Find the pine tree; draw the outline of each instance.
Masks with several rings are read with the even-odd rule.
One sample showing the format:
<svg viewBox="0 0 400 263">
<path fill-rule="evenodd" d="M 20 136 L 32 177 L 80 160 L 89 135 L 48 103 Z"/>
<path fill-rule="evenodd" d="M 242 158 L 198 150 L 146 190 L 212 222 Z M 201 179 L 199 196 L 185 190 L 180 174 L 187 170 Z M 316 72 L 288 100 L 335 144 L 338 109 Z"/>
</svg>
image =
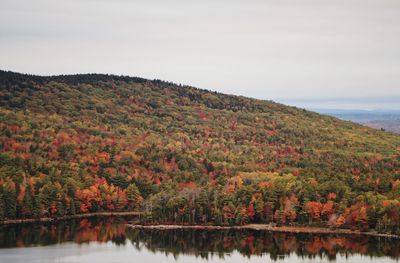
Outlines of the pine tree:
<svg viewBox="0 0 400 263">
<path fill-rule="evenodd" d="M 140 192 L 137 186 L 133 183 L 128 186 L 126 191 L 127 195 L 128 205 L 130 208 L 134 208 L 138 206 L 139 206 L 140 201 L 141 197 Z"/>
</svg>

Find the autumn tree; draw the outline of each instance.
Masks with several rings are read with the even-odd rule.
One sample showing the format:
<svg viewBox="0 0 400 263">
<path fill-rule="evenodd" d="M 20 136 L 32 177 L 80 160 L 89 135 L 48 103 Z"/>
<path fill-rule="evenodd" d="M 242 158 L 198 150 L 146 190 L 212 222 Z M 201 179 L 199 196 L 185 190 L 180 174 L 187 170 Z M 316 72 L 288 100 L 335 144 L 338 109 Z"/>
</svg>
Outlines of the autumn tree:
<svg viewBox="0 0 400 263">
<path fill-rule="evenodd" d="M 129 207 L 132 208 L 140 207 L 143 200 L 143 199 L 140 194 L 140 192 L 137 186 L 133 183 L 131 183 L 126 190 L 127 198 Z"/>
</svg>

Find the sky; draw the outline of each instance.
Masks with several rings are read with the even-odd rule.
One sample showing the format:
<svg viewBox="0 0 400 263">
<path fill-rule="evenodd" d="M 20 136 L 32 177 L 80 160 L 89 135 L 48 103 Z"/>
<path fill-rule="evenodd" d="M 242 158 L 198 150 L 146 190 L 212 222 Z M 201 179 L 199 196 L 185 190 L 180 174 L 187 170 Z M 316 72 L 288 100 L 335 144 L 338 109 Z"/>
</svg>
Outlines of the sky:
<svg viewBox="0 0 400 263">
<path fill-rule="evenodd" d="M 226 93 L 273 100 L 304 107 L 315 107 L 378 109 L 393 108 L 400 109 L 400 0 L 170 0 L 0 0 L 0 69 L 42 75 L 86 73 L 106 73 L 160 79 Z"/>
</svg>

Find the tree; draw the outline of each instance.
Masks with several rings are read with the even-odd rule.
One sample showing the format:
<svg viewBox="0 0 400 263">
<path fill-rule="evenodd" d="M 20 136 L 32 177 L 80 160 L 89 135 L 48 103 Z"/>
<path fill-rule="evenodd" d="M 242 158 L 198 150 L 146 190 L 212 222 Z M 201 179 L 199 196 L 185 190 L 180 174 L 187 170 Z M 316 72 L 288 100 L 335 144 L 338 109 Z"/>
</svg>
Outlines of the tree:
<svg viewBox="0 0 400 263">
<path fill-rule="evenodd" d="M 5 202 L 4 198 L 3 187 L 0 186 L 0 220 L 4 220 L 5 218 L 5 213 L 6 215 L 5 208 Z"/>
<path fill-rule="evenodd" d="M 249 220 L 252 220 L 253 219 L 255 214 L 254 205 L 252 203 L 248 206 L 247 213 L 248 211 L 248 216 Z"/>
<path fill-rule="evenodd" d="M 136 184 L 132 183 L 127 187 L 126 191 L 128 204 L 129 209 L 130 208 L 136 208 L 141 206 L 143 199 L 140 194 L 140 192 Z"/>
<path fill-rule="evenodd" d="M 323 206 L 320 202 L 312 201 L 310 201 L 306 203 L 305 207 L 306 211 L 310 216 L 311 219 L 318 220 L 320 219 Z"/>
<path fill-rule="evenodd" d="M 16 217 L 17 207 L 17 196 L 15 186 L 15 184 L 11 179 L 7 180 L 3 187 L 3 191 L 4 209 L 4 217 L 10 219 L 12 219 Z"/>
<path fill-rule="evenodd" d="M 323 204 L 321 212 L 321 215 L 328 216 L 326 217 L 330 218 L 328 217 L 334 213 L 334 202 L 330 200 L 328 201 L 324 204 Z"/>
</svg>

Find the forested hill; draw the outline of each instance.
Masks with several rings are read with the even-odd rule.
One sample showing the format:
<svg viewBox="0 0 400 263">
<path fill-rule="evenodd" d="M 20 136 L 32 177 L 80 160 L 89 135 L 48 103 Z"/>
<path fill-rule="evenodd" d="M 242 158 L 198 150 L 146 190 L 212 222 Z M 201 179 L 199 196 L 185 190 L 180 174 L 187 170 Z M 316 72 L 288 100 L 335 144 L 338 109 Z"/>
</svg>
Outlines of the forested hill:
<svg viewBox="0 0 400 263">
<path fill-rule="evenodd" d="M 400 136 L 372 129 L 334 118 L 272 102 L 222 94 L 157 80 L 97 74 L 43 77 L 0 71 L 0 219 L 51 217 L 100 211 L 144 211 L 146 220 L 153 222 L 240 224 L 251 222 L 275 222 L 279 224 L 310 224 L 369 229 L 400 233 Z"/>
</svg>

